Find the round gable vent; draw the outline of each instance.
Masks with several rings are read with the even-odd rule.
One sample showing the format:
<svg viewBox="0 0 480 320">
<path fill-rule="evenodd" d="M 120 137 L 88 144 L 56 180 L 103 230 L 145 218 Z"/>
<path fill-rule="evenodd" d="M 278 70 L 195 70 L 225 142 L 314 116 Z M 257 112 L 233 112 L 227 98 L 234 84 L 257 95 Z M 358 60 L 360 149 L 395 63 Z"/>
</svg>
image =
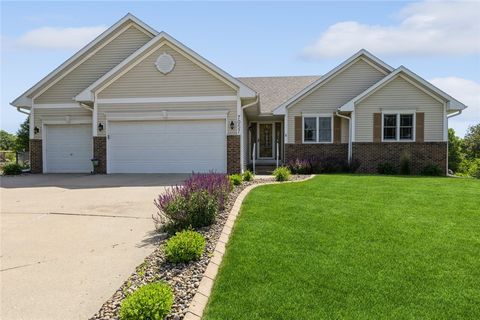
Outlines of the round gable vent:
<svg viewBox="0 0 480 320">
<path fill-rule="evenodd" d="M 173 57 L 169 54 L 164 52 L 164 53 L 159 56 L 156 61 L 155 64 L 157 68 L 162 74 L 166 74 L 170 73 L 173 69 L 175 65 L 175 61 Z"/>
</svg>

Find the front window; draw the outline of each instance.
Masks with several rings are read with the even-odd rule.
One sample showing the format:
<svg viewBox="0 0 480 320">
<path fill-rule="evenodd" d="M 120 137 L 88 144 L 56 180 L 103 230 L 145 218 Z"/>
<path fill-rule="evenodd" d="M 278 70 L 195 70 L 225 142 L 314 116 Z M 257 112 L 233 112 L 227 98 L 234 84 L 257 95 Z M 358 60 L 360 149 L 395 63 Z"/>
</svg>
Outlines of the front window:
<svg viewBox="0 0 480 320">
<path fill-rule="evenodd" d="M 303 118 L 303 141 L 307 143 L 332 143 L 332 116 L 308 116 Z"/>
<path fill-rule="evenodd" d="M 413 140 L 413 114 L 401 114 L 400 117 L 400 140 Z"/>
<path fill-rule="evenodd" d="M 304 141 L 307 142 L 316 142 L 317 136 L 316 131 L 317 133 L 316 126 L 316 118 L 312 117 L 307 117 L 309 118 L 304 118 Z"/>
<path fill-rule="evenodd" d="M 319 142 L 330 142 L 331 140 L 331 117 L 319 117 Z"/>
<path fill-rule="evenodd" d="M 397 115 L 395 114 L 385 114 L 384 117 L 384 126 L 383 130 L 384 134 L 384 140 L 396 140 L 397 124 Z"/>
<path fill-rule="evenodd" d="M 413 141 L 414 137 L 414 114 L 408 113 L 407 114 L 401 113 L 393 113 L 391 114 L 383 114 L 383 141 Z"/>
</svg>

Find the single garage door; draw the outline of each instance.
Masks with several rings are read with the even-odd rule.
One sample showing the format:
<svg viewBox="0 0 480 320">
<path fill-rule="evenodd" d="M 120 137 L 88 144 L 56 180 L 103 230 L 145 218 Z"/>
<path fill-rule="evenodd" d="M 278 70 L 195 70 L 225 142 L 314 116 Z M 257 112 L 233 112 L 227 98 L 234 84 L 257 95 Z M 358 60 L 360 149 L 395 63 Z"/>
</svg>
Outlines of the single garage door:
<svg viewBox="0 0 480 320">
<path fill-rule="evenodd" d="M 226 172 L 226 129 L 225 120 L 167 120 L 165 121 L 114 121 L 108 123 L 108 153 L 107 157 L 109 173 L 177 173 L 206 172 L 212 170 L 219 172 Z"/>
<path fill-rule="evenodd" d="M 93 151 L 92 133 L 92 129 L 91 125 L 47 125 L 45 128 L 46 132 L 45 151 L 45 172 L 50 173 L 78 173 L 91 172 L 92 168 L 91 160 Z"/>
</svg>

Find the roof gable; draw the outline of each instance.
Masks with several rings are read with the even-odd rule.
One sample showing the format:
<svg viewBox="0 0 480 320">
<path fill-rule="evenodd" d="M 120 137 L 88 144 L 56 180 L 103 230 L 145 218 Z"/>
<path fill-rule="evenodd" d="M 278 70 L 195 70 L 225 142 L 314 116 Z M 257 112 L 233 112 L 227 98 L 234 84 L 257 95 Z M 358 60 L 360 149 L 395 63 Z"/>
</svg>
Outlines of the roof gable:
<svg viewBox="0 0 480 320">
<path fill-rule="evenodd" d="M 32 106 L 32 96 L 47 86 L 50 82 L 54 81 L 65 72 L 71 70 L 83 61 L 87 59 L 96 46 L 100 44 L 112 35 L 121 31 L 129 24 L 132 24 L 149 35 L 154 36 L 158 34 L 158 32 L 131 14 L 129 13 L 122 18 L 92 41 L 85 46 L 46 76 L 26 91 L 12 102 L 11 105 L 18 107 L 23 107 L 28 108 Z"/>
<path fill-rule="evenodd" d="M 402 77 L 409 82 L 428 94 L 437 99 L 440 99 L 447 104 L 447 111 L 467 109 L 467 106 L 452 97 L 402 65 L 387 76 L 373 85 L 369 88 L 339 108 L 339 111 L 346 112 L 354 111 L 355 105 L 359 103 L 398 77 Z"/>
<path fill-rule="evenodd" d="M 393 71 L 393 68 L 366 50 L 362 49 L 320 78 L 309 85 L 292 97 L 276 108 L 273 112 L 275 114 L 285 114 L 286 109 L 287 109 L 306 96 L 313 92 L 320 87 L 328 82 L 360 59 L 366 62 L 379 70 L 386 75 Z"/>
<path fill-rule="evenodd" d="M 161 41 L 157 46 L 153 46 L 139 59 L 108 80 L 95 91 L 97 103 L 103 102 L 107 99 L 142 98 L 176 97 L 183 96 L 236 96 L 237 87 L 221 78 L 212 74 L 207 70 L 192 61 L 190 57 L 167 41 Z M 174 64 L 173 69 L 166 74 L 161 73 L 156 66 L 157 59 L 165 54 L 173 58 Z"/>
<path fill-rule="evenodd" d="M 75 97 L 75 101 L 94 101 L 94 93 L 99 90 L 101 90 L 107 86 L 117 78 L 144 59 L 144 58 L 152 53 L 152 49 L 156 49 L 157 47 L 161 46 L 163 42 L 169 43 L 185 54 L 190 60 L 209 72 L 216 77 L 229 84 L 235 86 L 238 90 L 240 97 L 256 97 L 256 92 L 244 84 L 240 81 L 221 69 L 192 50 L 169 35 L 165 32 L 161 32 L 150 41 L 99 79 L 92 84 Z"/>
</svg>

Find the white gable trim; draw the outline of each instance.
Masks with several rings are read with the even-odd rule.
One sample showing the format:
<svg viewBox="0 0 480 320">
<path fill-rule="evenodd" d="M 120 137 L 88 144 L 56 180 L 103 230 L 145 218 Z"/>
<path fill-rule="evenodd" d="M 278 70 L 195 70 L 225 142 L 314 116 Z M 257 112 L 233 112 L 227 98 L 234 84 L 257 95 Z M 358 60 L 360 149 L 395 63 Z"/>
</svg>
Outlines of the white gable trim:
<svg viewBox="0 0 480 320">
<path fill-rule="evenodd" d="M 360 102 L 387 84 L 396 78 L 401 77 L 424 92 L 435 98 L 437 100 L 443 103 L 447 102 L 447 110 L 462 110 L 468 107 L 452 97 L 433 85 L 402 65 L 400 67 L 386 77 L 382 79 L 372 86 L 339 108 L 339 111 L 344 112 L 349 112 L 354 111 L 355 104 Z"/>
<path fill-rule="evenodd" d="M 205 70 L 226 83 L 238 90 L 241 97 L 255 97 L 257 93 L 232 76 L 216 66 L 163 31 L 155 37 L 103 76 L 88 87 L 75 97 L 75 101 L 93 101 L 93 92 L 97 92 L 97 93 L 105 88 L 125 73 L 150 55 L 151 53 L 164 45 L 169 45 L 171 44 L 179 49 L 172 48 Z M 143 54 L 147 50 L 151 51 L 133 63 L 129 67 L 127 65 Z"/>
<path fill-rule="evenodd" d="M 111 34 L 116 31 L 117 28 L 129 20 L 141 27 L 140 30 L 143 29 L 153 36 L 157 35 L 158 32 L 131 14 L 129 13 L 109 28 L 88 44 L 80 50 L 54 70 L 32 87 L 26 91 L 20 96 L 14 100 L 11 104 L 16 107 L 32 107 L 32 100 L 29 96 L 39 88 L 49 81 L 61 72 L 72 64 L 75 60 L 93 47 L 99 43 Z"/>
<path fill-rule="evenodd" d="M 273 115 L 280 115 L 285 114 L 286 109 L 290 107 L 295 103 L 302 99 L 315 90 L 325 84 L 332 79 L 341 72 L 349 67 L 359 59 L 364 61 L 386 75 L 387 75 L 394 70 L 393 68 L 366 50 L 362 49 L 320 78 L 309 85 L 275 109 L 273 111 Z"/>
</svg>

